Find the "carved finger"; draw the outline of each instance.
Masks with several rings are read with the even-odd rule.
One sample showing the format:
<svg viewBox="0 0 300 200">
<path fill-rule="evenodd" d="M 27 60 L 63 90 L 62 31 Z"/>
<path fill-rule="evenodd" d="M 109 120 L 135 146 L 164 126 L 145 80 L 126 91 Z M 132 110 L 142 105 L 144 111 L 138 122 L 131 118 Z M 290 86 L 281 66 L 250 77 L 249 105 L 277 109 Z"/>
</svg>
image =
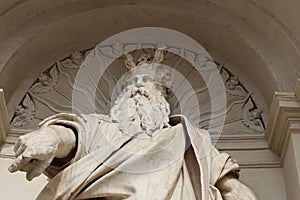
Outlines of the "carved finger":
<svg viewBox="0 0 300 200">
<path fill-rule="evenodd" d="M 24 150 L 25 151 L 27 146 L 24 144 L 23 144 L 19 145 L 19 146 L 15 151 L 15 156 L 17 157 L 21 155 L 23 152 L 24 154 Z"/>
<path fill-rule="evenodd" d="M 10 165 L 8 169 L 9 171 L 9 172 L 13 173 L 19 170 L 20 169 L 30 161 L 30 158 L 26 157 L 25 157 L 22 155 L 21 155 L 17 157 L 14 162 Z"/>
<path fill-rule="evenodd" d="M 16 152 L 19 148 L 20 147 L 20 143 L 19 140 L 18 140 L 15 145 L 13 151 L 14 149 L 15 154 Z"/>
<path fill-rule="evenodd" d="M 24 139 L 21 135 L 17 140 L 17 141 L 14 147 L 14 152 L 16 152 L 19 148 L 21 145 L 22 143 L 23 145 L 23 141 Z"/>
</svg>

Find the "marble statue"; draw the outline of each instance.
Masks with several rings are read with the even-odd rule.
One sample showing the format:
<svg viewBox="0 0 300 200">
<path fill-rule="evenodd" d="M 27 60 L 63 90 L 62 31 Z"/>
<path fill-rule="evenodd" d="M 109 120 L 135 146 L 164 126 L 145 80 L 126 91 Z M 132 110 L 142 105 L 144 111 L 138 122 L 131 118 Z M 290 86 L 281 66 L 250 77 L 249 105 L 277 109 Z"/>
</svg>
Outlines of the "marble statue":
<svg viewBox="0 0 300 200">
<path fill-rule="evenodd" d="M 126 60 L 125 64 L 129 71 L 125 77 L 121 92 L 111 110 L 109 115 L 92 114 L 86 115 L 79 115 L 62 113 L 49 117 L 42 122 L 38 130 L 24 135 L 19 138 L 14 148 L 16 158 L 9 168 L 10 172 L 22 171 L 26 172 L 26 177 L 29 181 L 43 173 L 49 177 L 49 181 L 37 198 L 45 200 L 62 199 L 105 199 L 109 200 L 124 199 L 155 199 L 160 200 L 169 199 L 188 200 L 197 199 L 208 200 L 233 199 L 248 200 L 257 199 L 253 191 L 239 181 L 239 165 L 228 154 L 218 152 L 210 142 L 210 136 L 207 131 L 193 127 L 184 115 L 170 116 L 170 107 L 166 99 L 168 92 L 167 88 L 172 82 L 170 74 L 159 65 L 163 60 L 165 52 L 161 49 L 157 49 L 153 58 L 149 55 L 142 55 L 136 63 L 130 54 L 125 54 Z"/>
</svg>

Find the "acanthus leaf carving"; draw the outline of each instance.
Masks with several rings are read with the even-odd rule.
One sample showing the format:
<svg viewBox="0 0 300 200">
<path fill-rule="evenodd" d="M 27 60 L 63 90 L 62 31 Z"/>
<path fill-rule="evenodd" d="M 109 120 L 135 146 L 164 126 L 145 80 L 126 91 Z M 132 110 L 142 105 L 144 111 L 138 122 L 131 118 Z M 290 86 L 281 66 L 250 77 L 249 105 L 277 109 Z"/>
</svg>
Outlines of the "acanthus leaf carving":
<svg viewBox="0 0 300 200">
<path fill-rule="evenodd" d="M 197 69 L 200 68 L 205 67 L 205 65 L 208 60 L 207 56 L 200 54 L 199 55 L 195 55 L 194 62 L 195 66 Z"/>
<path fill-rule="evenodd" d="M 254 104 L 253 103 L 251 98 L 248 99 L 248 100 L 242 108 L 241 113 L 241 120 L 242 122 L 245 126 L 250 128 L 250 129 L 260 133 L 266 132 L 262 121 L 262 117 L 261 115 L 263 111 L 262 109 L 256 108 Z"/>
<path fill-rule="evenodd" d="M 124 54 L 125 48 L 126 47 L 122 44 L 118 42 L 116 43 L 112 46 L 112 52 L 116 58 L 117 58 Z"/>
<path fill-rule="evenodd" d="M 14 114 L 15 116 L 12 122 L 11 121 L 11 126 L 14 127 L 19 128 L 24 126 L 30 123 L 33 118 L 34 118 L 35 114 L 35 106 L 33 101 L 29 95 L 30 94 L 26 94 L 21 104 L 15 107 L 15 112 Z"/>
<path fill-rule="evenodd" d="M 240 77 L 232 75 L 234 76 L 230 76 L 228 80 L 225 83 L 226 90 L 229 95 L 241 97 L 246 97 L 247 95 L 247 93 L 240 84 L 239 78 Z"/>
<path fill-rule="evenodd" d="M 52 87 L 58 83 L 59 75 L 58 76 L 58 71 L 56 67 L 55 65 L 49 72 L 49 73 L 44 72 L 40 74 L 39 78 L 38 76 L 37 82 L 28 90 L 34 94 L 40 94 L 45 93 L 50 91 Z"/>
<path fill-rule="evenodd" d="M 74 51 L 71 56 L 71 57 L 66 59 L 62 61 L 61 62 L 61 66 L 66 68 L 73 69 L 78 69 L 83 61 L 85 57 L 85 55 L 79 51 Z"/>
</svg>

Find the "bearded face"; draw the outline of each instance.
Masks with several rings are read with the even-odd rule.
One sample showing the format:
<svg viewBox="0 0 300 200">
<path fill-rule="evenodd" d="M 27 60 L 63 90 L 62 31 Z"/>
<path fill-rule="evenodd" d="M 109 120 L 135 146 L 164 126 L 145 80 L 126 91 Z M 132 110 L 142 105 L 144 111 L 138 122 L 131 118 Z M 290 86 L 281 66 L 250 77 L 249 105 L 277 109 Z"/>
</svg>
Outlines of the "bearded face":
<svg viewBox="0 0 300 200">
<path fill-rule="evenodd" d="M 162 88 L 154 83 L 150 82 L 144 83 L 138 82 L 138 78 L 134 84 L 127 86 L 119 96 L 111 110 L 110 115 L 114 121 L 119 123 L 121 131 L 133 135 L 137 135 L 140 133 L 145 133 L 151 136 L 155 130 L 161 129 L 168 126 L 170 110 L 169 104 L 164 97 Z"/>
</svg>

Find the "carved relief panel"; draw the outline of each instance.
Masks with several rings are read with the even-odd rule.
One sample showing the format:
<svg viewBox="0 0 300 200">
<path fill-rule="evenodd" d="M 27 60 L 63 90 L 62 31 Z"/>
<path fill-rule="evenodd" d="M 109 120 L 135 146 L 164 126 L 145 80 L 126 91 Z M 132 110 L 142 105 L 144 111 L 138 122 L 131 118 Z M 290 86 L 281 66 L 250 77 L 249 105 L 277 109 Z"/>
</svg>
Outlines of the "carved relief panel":
<svg viewBox="0 0 300 200">
<path fill-rule="evenodd" d="M 168 52 L 165 57 L 164 64 L 173 68 L 182 74 L 190 83 L 198 100 L 198 105 L 195 105 L 189 102 L 189 97 L 185 97 L 186 105 L 184 108 L 189 115 L 191 121 L 201 128 L 207 128 L 209 119 L 225 115 L 225 124 L 223 128 L 222 134 L 232 135 L 239 134 L 264 134 L 265 130 L 262 114 L 263 110 L 257 107 L 252 96 L 238 78 L 238 76 L 233 74 L 225 67 L 217 63 L 218 71 L 222 78 L 225 86 L 227 103 L 226 108 L 226 113 L 219 113 L 219 116 L 216 115 L 212 116 L 210 112 L 211 108 L 211 98 L 206 85 L 202 78 L 196 71 L 202 70 L 209 72 L 209 63 L 213 61 L 202 55 L 193 54 L 193 52 L 181 52 L 186 56 L 193 56 L 194 60 L 194 67 L 183 58 L 175 54 Z M 14 115 L 11 121 L 11 128 L 32 129 L 36 129 L 37 125 L 45 118 L 56 113 L 66 112 L 69 113 L 73 112 L 74 106 L 84 110 L 85 106 L 77 102 L 72 97 L 73 86 L 76 76 L 81 64 L 89 52 L 88 49 L 83 51 L 76 51 L 70 56 L 55 63 L 36 78 L 18 105 L 16 105 Z M 99 82 L 94 84 L 96 91 L 95 99 L 91 98 L 86 104 L 94 104 L 96 109 L 95 112 L 100 113 L 107 114 L 114 101 L 112 98 L 115 85 L 120 78 L 127 70 L 124 63 L 124 46 L 120 44 L 116 44 L 111 47 L 107 47 L 98 50 L 107 56 L 112 56 L 118 58 L 105 71 Z M 131 52 L 135 59 L 140 58 L 148 59 L 146 55 L 153 55 L 154 50 L 147 48 Z M 181 99 L 171 94 L 169 100 L 173 114 L 181 113 L 178 103 Z M 91 88 L 82 85 L 80 93 L 85 96 L 92 96 L 93 92 Z M 201 112 L 201 118 L 193 108 L 198 106 Z M 93 81 L 92 74 L 87 74 L 91 81 Z M 183 91 L 188 95 L 190 91 Z M 221 124 L 215 124 L 215 126 L 221 126 Z"/>
</svg>

